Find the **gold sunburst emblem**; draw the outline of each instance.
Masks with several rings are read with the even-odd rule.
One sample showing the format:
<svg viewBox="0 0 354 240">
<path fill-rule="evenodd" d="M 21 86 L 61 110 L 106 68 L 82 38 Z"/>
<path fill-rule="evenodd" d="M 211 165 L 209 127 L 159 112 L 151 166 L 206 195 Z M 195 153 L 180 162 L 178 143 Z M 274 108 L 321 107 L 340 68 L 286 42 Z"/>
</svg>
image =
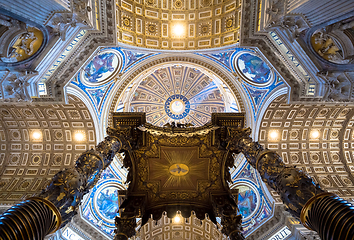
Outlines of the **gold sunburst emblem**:
<svg viewBox="0 0 354 240">
<path fill-rule="evenodd" d="M 209 173 L 209 165 L 208 163 L 209 159 L 205 158 L 199 158 L 198 147 L 186 147 L 182 148 L 166 147 L 161 147 L 161 157 L 157 159 L 156 158 L 151 161 L 151 165 L 149 167 L 150 176 L 150 180 L 160 181 L 161 185 L 161 190 L 165 190 L 172 189 L 194 190 L 197 188 L 199 180 L 204 180 L 208 179 Z"/>
<path fill-rule="evenodd" d="M 182 176 L 186 175 L 189 171 L 189 169 L 187 165 L 183 164 L 172 164 L 174 165 L 170 166 L 169 171 L 172 175 L 177 176 Z"/>
</svg>

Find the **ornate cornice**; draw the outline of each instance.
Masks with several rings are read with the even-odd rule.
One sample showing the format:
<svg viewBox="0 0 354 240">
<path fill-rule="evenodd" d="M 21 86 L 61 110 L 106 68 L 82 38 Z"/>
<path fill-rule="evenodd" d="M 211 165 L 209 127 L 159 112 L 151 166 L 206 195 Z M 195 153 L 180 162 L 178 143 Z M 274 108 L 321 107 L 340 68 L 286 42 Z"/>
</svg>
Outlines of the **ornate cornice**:
<svg viewBox="0 0 354 240">
<path fill-rule="evenodd" d="M 284 213 L 284 206 L 281 204 L 277 204 L 274 208 L 274 215 L 270 218 L 247 237 L 247 240 L 262 240 L 267 239 L 278 230 L 280 229 L 286 225 L 286 217 Z"/>
<path fill-rule="evenodd" d="M 304 81 L 300 80 L 300 78 L 296 77 L 297 73 L 286 64 L 287 61 L 270 38 L 267 32 L 263 32 L 257 31 L 256 26 L 257 26 L 258 0 L 244 0 L 242 7 L 242 18 L 240 38 L 240 46 L 249 47 L 256 47 L 266 56 L 269 61 L 274 67 L 277 72 L 281 75 L 284 80 L 290 87 L 289 98 L 290 102 L 320 102 L 322 98 L 315 95 L 313 97 L 306 95 L 307 83 Z"/>
<path fill-rule="evenodd" d="M 49 97 L 45 98 L 38 98 L 34 99 L 34 102 L 50 102 L 55 101 L 60 102 L 64 101 L 65 92 L 63 88 L 72 78 L 76 74 L 87 59 L 88 56 L 92 55 L 97 48 L 101 46 L 113 46 L 117 45 L 115 35 L 116 35 L 115 20 L 115 0 L 100 0 L 99 5 L 100 9 L 99 16 L 101 22 L 100 31 L 94 30 L 90 30 L 86 37 L 81 42 L 66 60 L 54 73 L 46 84 L 50 93 Z"/>
<path fill-rule="evenodd" d="M 100 231 L 94 227 L 85 220 L 84 220 L 82 215 L 81 214 L 75 216 L 70 223 L 69 227 L 73 227 L 78 231 L 89 237 L 91 239 L 110 239 L 109 237 L 103 234 L 104 233 Z"/>
</svg>

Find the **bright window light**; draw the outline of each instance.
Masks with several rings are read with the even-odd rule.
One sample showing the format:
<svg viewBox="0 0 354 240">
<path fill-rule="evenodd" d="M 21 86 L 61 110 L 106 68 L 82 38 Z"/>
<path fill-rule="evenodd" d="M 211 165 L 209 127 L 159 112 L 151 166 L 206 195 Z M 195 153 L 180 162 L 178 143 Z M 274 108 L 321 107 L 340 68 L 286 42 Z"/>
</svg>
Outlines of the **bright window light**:
<svg viewBox="0 0 354 240">
<path fill-rule="evenodd" d="M 310 137 L 314 139 L 316 139 L 320 137 L 320 132 L 317 130 L 312 130 L 310 133 Z"/>
<path fill-rule="evenodd" d="M 181 217 L 177 215 L 173 218 L 173 222 L 178 224 L 179 223 L 181 222 Z"/>
<path fill-rule="evenodd" d="M 181 37 L 183 34 L 184 36 L 185 28 L 182 24 L 175 24 L 172 29 L 173 33 L 176 37 Z"/>
<path fill-rule="evenodd" d="M 74 137 L 75 141 L 76 141 L 80 142 L 85 140 L 85 136 L 84 133 L 80 132 L 76 132 L 74 135 Z"/>
<path fill-rule="evenodd" d="M 269 138 L 272 140 L 277 140 L 277 139 L 279 135 L 278 131 L 274 130 L 273 130 L 269 132 Z"/>
<path fill-rule="evenodd" d="M 37 140 L 41 138 L 42 137 L 42 133 L 39 131 L 34 131 L 32 134 L 33 139 Z"/>
</svg>

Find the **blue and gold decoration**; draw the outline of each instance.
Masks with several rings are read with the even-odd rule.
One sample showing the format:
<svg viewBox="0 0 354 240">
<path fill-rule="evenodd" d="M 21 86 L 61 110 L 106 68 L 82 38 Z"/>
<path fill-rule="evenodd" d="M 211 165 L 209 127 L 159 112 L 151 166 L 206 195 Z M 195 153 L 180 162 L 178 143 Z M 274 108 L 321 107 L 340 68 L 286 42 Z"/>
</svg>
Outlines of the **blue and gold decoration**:
<svg viewBox="0 0 354 240">
<path fill-rule="evenodd" d="M 262 187 L 262 181 L 260 177 L 258 172 L 248 163 L 239 158 L 239 162 L 244 162 L 236 168 L 230 170 L 232 181 L 231 189 L 236 188 L 239 190 L 238 202 L 238 206 L 241 214 L 243 218 L 242 221 L 243 232 L 246 237 L 257 228 L 267 221 L 269 217 L 271 217 L 273 212 L 273 208 L 271 200 L 268 197 Z"/>
<path fill-rule="evenodd" d="M 240 74 L 247 80 L 248 80 L 250 84 L 253 84 L 257 86 L 263 86 L 268 84 L 271 79 L 271 71 L 267 64 L 259 57 L 255 54 L 251 52 L 243 52 L 237 56 L 235 61 Z"/>
<path fill-rule="evenodd" d="M 219 79 L 215 79 L 207 73 L 204 69 L 195 67 L 185 64 L 170 64 L 164 67 L 158 68 L 147 74 L 140 82 L 134 83 L 138 86 L 127 90 L 127 97 L 120 99 L 115 111 L 146 112 L 147 122 L 159 126 L 163 126 L 168 123 L 175 122 L 184 124 L 189 123 L 196 127 L 201 126 L 211 120 L 211 113 L 218 112 L 238 112 L 239 107 L 237 101 L 225 84 Z"/>
<path fill-rule="evenodd" d="M 109 221 L 113 222 L 118 210 L 118 191 L 119 189 L 115 186 L 105 186 L 104 188 L 100 189 L 96 196 L 95 204 L 97 209 L 100 216 L 108 221 Z"/>
<path fill-rule="evenodd" d="M 238 200 L 238 205 L 240 213 L 243 217 L 245 219 L 246 219 L 253 215 L 257 207 L 258 200 L 257 195 L 254 189 L 251 187 L 247 185 L 240 185 L 236 187 L 239 191 Z"/>
<path fill-rule="evenodd" d="M 190 109 L 190 104 L 188 100 L 185 96 L 178 94 L 174 95 L 173 95 L 168 98 L 165 103 L 165 111 L 168 116 L 173 119 L 178 120 L 185 118 L 189 113 Z"/>
<path fill-rule="evenodd" d="M 122 69 L 123 64 L 123 60 L 122 53 L 114 49 L 104 49 L 97 53 L 87 65 L 83 69 L 81 72 L 81 80 L 90 86 L 100 85 L 106 83 L 114 77 L 114 75 Z"/>
<path fill-rule="evenodd" d="M 160 126 L 173 121 L 183 123 L 192 123 L 195 127 L 201 126 L 210 121 L 211 112 L 239 112 L 237 100 L 231 98 L 230 90 L 219 81 L 215 81 L 204 69 L 181 64 L 173 64 L 156 69 L 139 82 L 137 88 L 132 88 L 132 92 L 127 102 L 122 102 L 122 106 L 128 106 L 128 108 L 117 108 L 116 111 L 146 112 L 147 122 Z M 77 86 L 87 94 L 92 102 L 100 119 L 102 108 L 106 102 L 107 96 L 114 86 L 118 74 L 122 74 L 143 61 L 162 53 L 140 51 L 116 47 L 112 47 L 103 49 L 93 57 L 78 75 L 71 83 Z M 237 73 L 240 77 L 242 86 L 250 100 L 253 115 L 257 117 L 262 106 L 269 95 L 275 90 L 285 85 L 277 73 L 271 70 L 256 52 L 250 49 L 240 48 L 233 48 L 217 52 L 203 53 L 195 53 L 195 54 L 213 61 L 217 66 L 231 73 Z M 245 235 L 249 235 L 254 229 L 261 225 L 272 215 L 273 209 L 271 201 L 262 190 L 260 178 L 249 164 L 243 164 L 242 168 L 232 174 L 234 185 L 250 188 L 240 193 L 239 201 L 246 206 L 243 208 L 243 226 Z M 83 214 L 89 222 L 112 237 L 114 227 L 109 220 L 112 207 L 107 201 L 114 201 L 112 181 L 124 182 L 124 180 L 116 178 L 117 174 L 108 173 L 98 182 L 106 185 L 100 191 L 97 185 L 90 194 L 88 201 L 83 210 Z M 256 206 L 246 209 L 251 198 L 258 200 Z M 115 56 L 122 61 L 115 66 Z"/>
<path fill-rule="evenodd" d="M 94 227 L 100 230 L 106 234 L 110 237 L 114 236 L 114 231 L 115 227 L 114 222 L 114 217 L 119 216 L 118 209 L 119 211 L 118 196 L 118 190 L 124 190 L 126 185 L 122 184 L 126 181 L 126 171 L 120 168 L 120 163 L 115 159 L 108 168 L 102 172 L 101 177 L 97 184 L 90 192 L 83 205 L 82 212 L 82 216 Z"/>
</svg>

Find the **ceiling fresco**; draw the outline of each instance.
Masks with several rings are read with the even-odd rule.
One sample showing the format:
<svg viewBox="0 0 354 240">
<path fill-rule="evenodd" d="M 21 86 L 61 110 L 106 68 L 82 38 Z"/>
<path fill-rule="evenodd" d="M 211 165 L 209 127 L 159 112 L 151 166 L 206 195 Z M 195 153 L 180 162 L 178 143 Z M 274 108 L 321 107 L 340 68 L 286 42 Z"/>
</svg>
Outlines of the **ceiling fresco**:
<svg viewBox="0 0 354 240">
<path fill-rule="evenodd" d="M 235 60 L 239 71 L 245 78 L 247 80 L 252 84 L 259 85 L 263 85 L 269 83 L 271 78 L 271 70 L 263 60 L 253 53 L 249 52 L 243 52 L 237 56 L 236 60 Z"/>
<path fill-rule="evenodd" d="M 112 75 L 120 71 L 123 63 L 122 54 L 112 49 L 110 50 L 104 50 L 99 52 L 85 67 L 81 72 L 82 76 L 82 80 L 88 85 L 100 85 L 108 81 L 112 78 Z"/>
</svg>

